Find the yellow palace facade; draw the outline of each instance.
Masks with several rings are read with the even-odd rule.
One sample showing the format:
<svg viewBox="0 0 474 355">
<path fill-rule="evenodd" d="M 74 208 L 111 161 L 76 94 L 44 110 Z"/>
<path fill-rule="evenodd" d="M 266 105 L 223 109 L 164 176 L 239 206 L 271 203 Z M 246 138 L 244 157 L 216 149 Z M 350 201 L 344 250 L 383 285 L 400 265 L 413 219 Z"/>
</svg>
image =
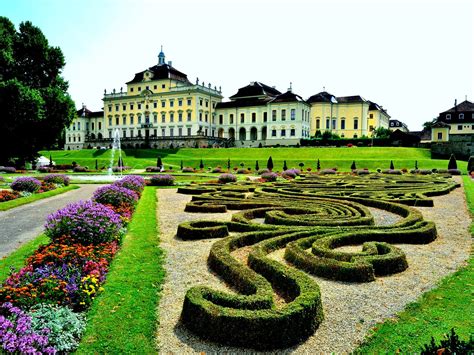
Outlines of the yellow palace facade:
<svg viewBox="0 0 474 355">
<path fill-rule="evenodd" d="M 174 68 L 171 62 L 166 63 L 164 52 L 160 51 L 157 64 L 136 74 L 131 81 L 127 82 L 125 90 L 104 92 L 103 101 L 103 111 L 91 112 L 85 106 L 77 112 L 77 117 L 66 131 L 65 149 L 75 149 L 109 147 L 115 137 L 119 136 L 124 148 L 139 147 L 163 148 L 219 146 L 223 147 L 236 146 L 249 147 L 283 145 L 296 145 L 303 139 L 327 130 L 348 138 L 369 136 L 374 128 L 388 127 L 388 114 L 379 106 L 358 96 L 336 97 L 326 92 L 319 93 L 306 100 L 289 89 L 284 93 L 257 81 L 241 88 L 224 103 L 221 88 L 195 80 L 194 84 L 188 80 L 187 75 Z"/>
</svg>

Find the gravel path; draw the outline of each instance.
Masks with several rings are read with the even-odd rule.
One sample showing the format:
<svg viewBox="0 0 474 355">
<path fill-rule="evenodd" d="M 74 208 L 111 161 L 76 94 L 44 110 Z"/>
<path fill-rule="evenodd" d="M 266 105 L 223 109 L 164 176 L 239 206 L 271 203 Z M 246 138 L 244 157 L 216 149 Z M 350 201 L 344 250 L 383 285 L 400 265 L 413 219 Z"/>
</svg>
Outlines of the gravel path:
<svg viewBox="0 0 474 355">
<path fill-rule="evenodd" d="M 365 337 L 371 327 L 403 310 L 407 303 L 413 302 L 425 292 L 434 287 L 441 278 L 454 272 L 468 259 L 472 240 L 468 228 L 471 220 L 467 210 L 463 188 L 459 188 L 447 195 L 434 198 L 435 208 L 419 208 L 425 219 L 436 221 L 439 239 L 427 245 L 397 245 L 406 253 L 409 267 L 406 271 L 391 276 L 381 277 L 370 283 L 356 284 L 332 281 L 314 277 L 320 286 L 325 318 L 316 332 L 302 344 L 280 351 L 299 353 L 348 353 L 355 349 Z M 229 219 L 232 214 L 192 214 L 183 212 L 185 204 L 190 200 L 190 196 L 176 194 L 174 190 L 158 190 L 159 206 L 158 210 L 161 232 L 161 246 L 166 252 L 167 258 L 165 266 L 167 274 L 159 307 L 160 321 L 158 332 L 158 341 L 162 353 L 204 352 L 253 352 L 248 349 L 223 346 L 215 343 L 204 342 L 178 324 L 185 292 L 192 286 L 203 284 L 219 289 L 226 290 L 226 286 L 214 275 L 209 272 L 206 261 L 211 246 L 216 240 L 184 242 L 174 238 L 178 224 L 189 219 Z M 394 215 L 371 211 L 374 215 L 377 224 L 384 224 L 394 220 Z M 271 257 L 282 261 L 283 249 L 271 254 Z M 239 259 L 245 256 L 236 254 Z"/>
<path fill-rule="evenodd" d="M 0 211 L 0 257 L 4 257 L 18 248 L 21 244 L 34 238 L 43 232 L 43 226 L 48 215 L 63 207 L 69 203 L 80 200 L 87 200 L 100 185 L 88 184 L 84 184 L 78 189 L 72 190 L 62 194 L 40 200 L 5 211 Z"/>
</svg>

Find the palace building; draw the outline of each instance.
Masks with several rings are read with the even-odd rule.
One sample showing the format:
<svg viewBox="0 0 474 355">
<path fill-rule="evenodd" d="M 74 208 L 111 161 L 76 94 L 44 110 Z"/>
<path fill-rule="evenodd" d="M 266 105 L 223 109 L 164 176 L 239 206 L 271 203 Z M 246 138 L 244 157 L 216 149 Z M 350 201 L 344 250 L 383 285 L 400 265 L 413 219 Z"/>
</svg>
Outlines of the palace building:
<svg viewBox="0 0 474 355">
<path fill-rule="evenodd" d="M 136 74 L 131 81 L 127 82 L 125 90 L 104 92 L 103 101 L 103 111 L 95 112 L 89 111 L 85 106 L 77 112 L 77 117 L 66 131 L 65 149 L 75 149 L 109 147 L 118 131 L 123 148 L 132 148 L 227 147 L 250 147 L 300 144 L 300 140 L 313 136 L 318 132 L 330 131 L 343 137 L 354 138 L 370 135 L 375 128 L 382 127 L 388 128 L 389 115 L 382 107 L 359 96 L 336 97 L 324 91 L 305 100 L 293 92 L 291 87 L 284 93 L 271 86 L 255 81 L 241 88 L 224 103 L 221 89 L 197 80 L 192 84 L 185 74 L 173 67 L 171 62 L 166 63 L 162 49 L 158 56 L 158 63 Z"/>
</svg>

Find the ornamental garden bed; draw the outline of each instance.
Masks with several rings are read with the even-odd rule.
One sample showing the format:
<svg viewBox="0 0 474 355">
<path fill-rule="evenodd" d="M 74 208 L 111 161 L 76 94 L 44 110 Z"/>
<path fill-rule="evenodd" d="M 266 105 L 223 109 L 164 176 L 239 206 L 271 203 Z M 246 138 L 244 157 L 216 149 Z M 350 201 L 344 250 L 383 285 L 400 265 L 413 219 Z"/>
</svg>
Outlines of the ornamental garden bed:
<svg viewBox="0 0 474 355">
<path fill-rule="evenodd" d="M 469 256 L 471 239 L 467 229 L 470 220 L 459 181 L 439 176 L 410 176 L 391 174 L 363 174 L 359 176 L 333 174 L 324 176 L 307 176 L 297 180 L 215 186 L 197 185 L 177 194 L 171 190 L 159 190 L 159 211 L 162 243 L 167 255 L 165 266 L 168 273 L 160 306 L 159 345 L 162 352 L 202 351 L 207 352 L 266 350 L 278 349 L 299 352 L 349 352 L 354 350 L 374 324 L 392 316 L 436 284 L 438 280 L 456 270 Z M 227 188 L 234 186 L 238 193 L 229 194 Z M 373 209 L 378 210 L 377 218 L 371 218 Z"/>
</svg>

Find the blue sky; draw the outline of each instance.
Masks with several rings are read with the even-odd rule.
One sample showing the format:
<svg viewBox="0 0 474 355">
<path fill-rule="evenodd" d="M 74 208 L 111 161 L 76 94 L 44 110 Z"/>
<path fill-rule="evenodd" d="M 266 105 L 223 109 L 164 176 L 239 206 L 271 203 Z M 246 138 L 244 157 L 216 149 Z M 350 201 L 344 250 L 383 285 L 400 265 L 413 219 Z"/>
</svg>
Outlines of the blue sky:
<svg viewBox="0 0 474 355">
<path fill-rule="evenodd" d="M 294 91 L 305 98 L 322 91 L 323 87 L 336 96 L 359 95 L 383 105 L 392 117 L 405 122 L 413 130 L 421 129 L 421 124 L 454 105 L 454 100 L 463 101 L 466 94 L 470 101 L 474 101 L 473 52 L 473 2 L 466 0 L 435 1 L 421 0 L 351 0 L 316 1 L 292 0 L 226 0 L 179 0 L 175 1 L 147 0 L 1 0 L 0 14 L 8 17 L 18 26 L 20 22 L 29 20 L 42 29 L 51 45 L 62 47 L 67 63 L 63 74 L 70 84 L 70 92 L 78 108 L 84 101 L 91 110 L 101 109 L 103 90 L 119 89 L 137 73 L 156 63 L 160 45 L 164 46 L 166 57 L 193 82 L 197 76 L 202 81 L 221 87 L 226 98 L 251 81 L 260 81 L 284 91 L 292 84 Z"/>
</svg>

